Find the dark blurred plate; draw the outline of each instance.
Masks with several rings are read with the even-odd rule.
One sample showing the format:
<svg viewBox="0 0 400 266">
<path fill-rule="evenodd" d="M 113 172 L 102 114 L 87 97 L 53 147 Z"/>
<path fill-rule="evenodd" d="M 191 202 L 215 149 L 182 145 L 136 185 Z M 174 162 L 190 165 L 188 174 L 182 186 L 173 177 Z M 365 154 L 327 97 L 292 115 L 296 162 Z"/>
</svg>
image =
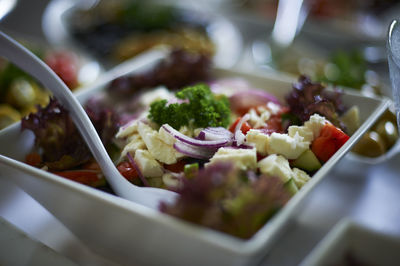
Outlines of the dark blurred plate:
<svg viewBox="0 0 400 266">
<path fill-rule="evenodd" d="M 143 44 L 144 42 L 148 42 L 148 35 L 144 34 L 138 35 L 126 32 L 125 28 L 121 34 L 121 29 L 113 25 L 111 26 L 102 24 L 101 29 L 94 33 L 96 41 L 90 40 L 91 44 L 83 43 L 82 39 L 89 40 L 82 30 L 87 30 L 90 23 L 97 23 L 99 19 L 103 19 L 102 15 L 98 12 L 89 13 L 99 7 L 99 1 L 94 1 L 54 0 L 49 3 L 44 13 L 42 24 L 44 32 L 49 42 L 56 45 L 68 43 L 86 51 L 91 52 L 108 68 L 120 62 L 111 56 L 110 48 L 115 51 L 116 46 L 121 46 L 121 39 L 136 38 L 135 43 Z M 213 45 L 214 43 L 215 49 L 214 60 L 216 65 L 220 67 L 231 67 L 237 62 L 241 54 L 242 46 L 242 39 L 240 34 L 233 23 L 224 17 L 205 10 L 197 8 L 195 9 L 181 5 L 177 2 L 163 1 L 144 2 L 136 1 L 140 5 L 148 5 L 150 3 L 156 7 L 161 7 L 170 6 L 173 10 L 178 12 L 180 17 L 179 26 L 182 26 L 185 22 L 191 23 L 198 27 L 204 26 L 203 29 Z M 101 1 L 108 5 L 124 3 L 127 1 Z M 104 40 L 103 33 L 112 28 Z M 149 16 L 154 15 L 153 10 L 149 10 Z M 152 29 L 151 32 L 153 34 L 160 31 Z M 149 19 L 142 15 L 141 19 L 147 20 Z M 192 39 L 192 35 L 186 39 Z M 143 24 L 137 23 L 139 27 Z M 128 1 L 131 4 L 136 2 Z M 121 11 L 126 12 L 126 8 Z M 85 17 L 80 15 L 85 14 Z"/>
</svg>

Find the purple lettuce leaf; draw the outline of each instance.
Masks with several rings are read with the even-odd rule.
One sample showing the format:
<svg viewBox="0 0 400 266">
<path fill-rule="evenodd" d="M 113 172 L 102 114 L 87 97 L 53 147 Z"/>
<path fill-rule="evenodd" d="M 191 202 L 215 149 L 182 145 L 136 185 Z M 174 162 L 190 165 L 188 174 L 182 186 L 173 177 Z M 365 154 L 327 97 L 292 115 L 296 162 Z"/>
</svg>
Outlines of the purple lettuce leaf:
<svg viewBox="0 0 400 266">
<path fill-rule="evenodd" d="M 260 176 L 254 179 L 255 173 L 236 170 L 232 164 L 223 164 L 221 163 L 210 166 L 199 171 L 198 175 L 191 179 L 184 179 L 182 187 L 177 190 L 179 198 L 175 204 L 171 205 L 164 203 L 161 204 L 160 209 L 163 212 L 182 219 L 242 238 L 249 238 L 253 235 L 281 208 L 286 204 L 290 196 L 279 179 L 274 177 Z"/>
<path fill-rule="evenodd" d="M 339 117 L 346 109 L 342 101 L 343 92 L 337 88 L 333 91 L 329 91 L 321 84 L 312 82 L 309 77 L 302 75 L 299 78 L 297 83 L 293 84 L 293 89 L 286 97 L 286 101 L 290 108 L 291 112 L 303 122 L 307 121 L 312 114 L 317 113 L 325 117 L 335 125 L 343 129 L 346 127 L 339 121 Z"/>
<path fill-rule="evenodd" d="M 92 157 L 91 153 L 70 117 L 67 110 L 53 97 L 45 108 L 38 106 L 37 112 L 30 114 L 21 121 L 21 130 L 31 130 L 35 136 L 35 146 L 41 153 L 43 164 L 47 166 L 50 170 L 58 170 L 56 171 L 71 169 L 89 161 Z M 117 125 L 113 121 L 118 119 L 110 109 L 102 109 L 101 104 L 95 105 L 89 103 L 87 109 L 88 114 L 105 145 L 111 144 L 111 139 L 117 129 Z"/>
</svg>

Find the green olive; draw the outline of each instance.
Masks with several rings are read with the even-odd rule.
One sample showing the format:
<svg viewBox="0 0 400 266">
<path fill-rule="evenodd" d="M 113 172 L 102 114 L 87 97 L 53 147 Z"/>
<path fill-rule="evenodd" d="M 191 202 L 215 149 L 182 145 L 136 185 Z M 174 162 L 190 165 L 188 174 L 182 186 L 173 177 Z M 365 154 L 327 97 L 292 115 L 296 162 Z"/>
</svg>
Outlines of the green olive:
<svg viewBox="0 0 400 266">
<path fill-rule="evenodd" d="M 17 79 L 11 83 L 9 91 L 7 95 L 7 100 L 8 102 L 16 107 L 20 108 L 24 108 L 35 103 L 35 98 L 36 98 L 34 89 L 30 82 L 24 79 Z"/>
<path fill-rule="evenodd" d="M 383 120 L 392 122 L 397 128 L 397 121 L 395 113 L 392 110 L 388 109 L 382 114 L 382 115 L 379 119 L 379 121 L 382 121 Z"/>
<path fill-rule="evenodd" d="M 386 150 L 387 149 L 389 149 L 394 145 L 398 138 L 398 132 L 396 124 L 392 123 L 392 121 L 386 120 L 382 120 L 377 123 L 374 127 L 376 132 L 380 135 L 385 143 Z"/>
<path fill-rule="evenodd" d="M 0 104 L 0 129 L 4 128 L 20 120 L 21 118 L 21 116 L 19 112 L 10 106 L 6 104 Z"/>
<path fill-rule="evenodd" d="M 24 107 L 20 109 L 21 115 L 24 116 L 28 115 L 29 113 L 33 113 L 37 111 L 37 105 L 44 107 L 48 104 L 49 100 L 49 92 L 48 92 L 40 87 L 35 83 L 31 83 L 31 85 L 33 88 L 35 95 L 35 99 L 33 103 L 32 101 L 32 104 L 24 106 Z"/>
<path fill-rule="evenodd" d="M 360 155 L 368 157 L 377 157 L 385 153 L 386 151 L 385 143 L 383 139 L 377 132 L 373 131 L 370 131 L 365 134 L 353 148 L 352 151 Z"/>
</svg>

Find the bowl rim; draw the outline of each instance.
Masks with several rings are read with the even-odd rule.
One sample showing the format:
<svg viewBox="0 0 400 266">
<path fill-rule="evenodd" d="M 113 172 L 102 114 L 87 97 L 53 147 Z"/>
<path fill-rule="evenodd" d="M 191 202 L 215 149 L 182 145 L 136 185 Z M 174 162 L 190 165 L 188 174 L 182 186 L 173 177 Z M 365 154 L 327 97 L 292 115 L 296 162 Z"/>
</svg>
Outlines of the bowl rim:
<svg viewBox="0 0 400 266">
<path fill-rule="evenodd" d="M 337 246 L 344 242 L 348 238 L 355 237 L 351 233 L 367 235 L 370 237 L 377 238 L 382 240 L 391 242 L 400 245 L 400 237 L 391 235 L 386 232 L 362 223 L 350 217 L 344 217 L 337 222 L 333 227 L 316 245 L 308 255 L 304 259 L 299 266 L 318 265 L 323 259 L 332 253 Z"/>
</svg>

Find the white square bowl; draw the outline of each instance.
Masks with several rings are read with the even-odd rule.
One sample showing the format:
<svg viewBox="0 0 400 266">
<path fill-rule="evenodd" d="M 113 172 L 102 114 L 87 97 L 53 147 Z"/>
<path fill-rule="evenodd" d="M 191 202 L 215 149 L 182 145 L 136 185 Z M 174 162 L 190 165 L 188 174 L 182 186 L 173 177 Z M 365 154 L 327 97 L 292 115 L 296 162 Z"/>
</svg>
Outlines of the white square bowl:
<svg viewBox="0 0 400 266">
<path fill-rule="evenodd" d="M 302 262 L 301 266 L 337 265 L 355 265 L 357 264 L 350 264 L 349 259 L 358 262 L 357 265 L 373 265 L 397 266 L 400 262 L 400 237 L 393 236 L 380 232 L 347 218 L 344 218 L 334 226 L 331 230 Z"/>
<path fill-rule="evenodd" d="M 20 124 L 16 124 L 0 132 L 0 178 L 6 178 L 13 181 L 47 209 L 84 243 L 94 251 L 118 263 L 132 265 L 244 265 L 257 263 L 265 256 L 276 239 L 289 223 L 291 218 L 300 210 L 308 195 L 326 175 L 329 170 L 348 152 L 351 147 L 388 106 L 389 102 L 386 98 L 369 98 L 356 93 L 345 93 L 344 102 L 347 106 L 357 105 L 360 110 L 362 125 L 346 143 L 280 211 L 257 232 L 251 239 L 245 240 L 186 222 L 104 192 L 71 181 L 22 163 L 24 156 L 32 150 L 34 138 L 30 131 L 20 131 Z M 291 89 L 293 80 L 272 74 L 260 74 L 218 69 L 214 69 L 215 74 L 220 77 L 242 77 L 248 80 L 254 87 L 266 89 L 282 99 Z M 118 73 L 125 74 L 130 71 L 137 71 L 149 66 L 160 58 L 149 52 L 127 63 L 115 71 L 105 74 L 105 79 L 79 93 L 77 97 L 82 103 L 91 95 L 104 88 Z"/>
</svg>

